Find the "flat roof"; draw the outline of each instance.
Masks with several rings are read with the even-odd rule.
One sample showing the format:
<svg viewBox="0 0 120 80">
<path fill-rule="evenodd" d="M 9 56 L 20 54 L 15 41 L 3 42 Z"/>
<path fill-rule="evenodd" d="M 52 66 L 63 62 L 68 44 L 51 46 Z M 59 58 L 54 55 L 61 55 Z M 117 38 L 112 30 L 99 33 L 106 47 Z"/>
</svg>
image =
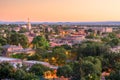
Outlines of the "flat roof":
<svg viewBox="0 0 120 80">
<path fill-rule="evenodd" d="M 12 58 L 4 57 L 0 57 L 0 61 L 10 61 L 15 60 L 19 60 L 21 59 Z"/>
<path fill-rule="evenodd" d="M 24 62 L 36 64 L 40 64 L 47 65 L 51 65 L 47 62 L 45 62 L 39 61 L 30 60 L 28 61 L 24 61 Z"/>
</svg>

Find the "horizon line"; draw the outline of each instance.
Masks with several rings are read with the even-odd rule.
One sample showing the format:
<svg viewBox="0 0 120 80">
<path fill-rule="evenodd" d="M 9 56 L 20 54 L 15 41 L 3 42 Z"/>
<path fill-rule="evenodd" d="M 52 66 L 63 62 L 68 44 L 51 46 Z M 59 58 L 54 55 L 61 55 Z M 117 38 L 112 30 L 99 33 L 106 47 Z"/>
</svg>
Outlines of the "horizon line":
<svg viewBox="0 0 120 80">
<path fill-rule="evenodd" d="M 59 22 L 120 22 L 120 21 L 111 21 L 107 20 L 109 21 L 105 20 L 107 21 L 29 21 L 32 22 L 56 22 L 54 23 Z M 4 20 L 0 20 L 0 22 L 27 22 L 27 19 L 26 21 L 22 20 L 10 21 Z"/>
</svg>

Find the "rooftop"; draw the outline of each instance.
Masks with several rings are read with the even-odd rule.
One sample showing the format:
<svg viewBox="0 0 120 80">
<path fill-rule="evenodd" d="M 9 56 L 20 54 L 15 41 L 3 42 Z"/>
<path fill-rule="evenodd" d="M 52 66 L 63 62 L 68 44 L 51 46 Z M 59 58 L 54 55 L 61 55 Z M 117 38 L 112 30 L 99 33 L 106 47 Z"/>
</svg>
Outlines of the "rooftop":
<svg viewBox="0 0 120 80">
<path fill-rule="evenodd" d="M 10 61 L 15 60 L 19 60 L 21 59 L 10 58 L 4 57 L 0 57 L 0 61 Z"/>
</svg>

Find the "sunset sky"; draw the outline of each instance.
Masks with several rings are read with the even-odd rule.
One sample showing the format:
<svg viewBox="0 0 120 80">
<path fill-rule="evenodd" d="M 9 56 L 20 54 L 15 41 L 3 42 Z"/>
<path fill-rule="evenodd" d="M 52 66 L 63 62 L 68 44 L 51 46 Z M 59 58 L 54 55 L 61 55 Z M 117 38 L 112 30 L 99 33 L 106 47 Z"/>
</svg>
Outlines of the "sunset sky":
<svg viewBox="0 0 120 80">
<path fill-rule="evenodd" d="M 62 22 L 71 21 L 69 22 L 76 21 L 110 21 L 120 21 L 120 0 L 0 0 L 0 21 L 26 21 L 28 17 L 29 17 L 31 21 L 42 21 L 46 22 L 48 21 L 55 22 L 64 21 Z"/>
</svg>

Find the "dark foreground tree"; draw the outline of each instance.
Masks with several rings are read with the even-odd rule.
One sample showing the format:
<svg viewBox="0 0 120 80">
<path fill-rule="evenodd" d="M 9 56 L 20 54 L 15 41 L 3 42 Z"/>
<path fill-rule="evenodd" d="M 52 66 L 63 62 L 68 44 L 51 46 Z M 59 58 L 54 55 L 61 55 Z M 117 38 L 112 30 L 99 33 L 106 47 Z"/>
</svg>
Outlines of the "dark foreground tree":
<svg viewBox="0 0 120 80">
<path fill-rule="evenodd" d="M 60 78 L 60 76 L 65 76 L 63 77 L 70 78 L 68 77 L 72 76 L 72 68 L 68 65 L 64 65 L 66 66 L 59 67 L 57 70 L 57 74 Z"/>
<path fill-rule="evenodd" d="M 23 69 L 18 69 L 14 74 L 14 79 L 17 80 L 39 80 L 39 76 L 38 78 L 35 74 L 31 73 L 28 73 L 22 70 Z"/>
<path fill-rule="evenodd" d="M 38 76 L 43 76 L 44 72 L 50 70 L 49 68 L 44 66 L 40 64 L 35 64 L 30 68 L 29 72 L 33 73 Z"/>
<path fill-rule="evenodd" d="M 13 78 L 13 73 L 14 75 L 15 70 L 13 66 L 6 62 L 2 62 L 4 63 L 0 63 L 0 80 L 2 79 L 6 79 L 6 78 L 10 79 Z"/>
</svg>

